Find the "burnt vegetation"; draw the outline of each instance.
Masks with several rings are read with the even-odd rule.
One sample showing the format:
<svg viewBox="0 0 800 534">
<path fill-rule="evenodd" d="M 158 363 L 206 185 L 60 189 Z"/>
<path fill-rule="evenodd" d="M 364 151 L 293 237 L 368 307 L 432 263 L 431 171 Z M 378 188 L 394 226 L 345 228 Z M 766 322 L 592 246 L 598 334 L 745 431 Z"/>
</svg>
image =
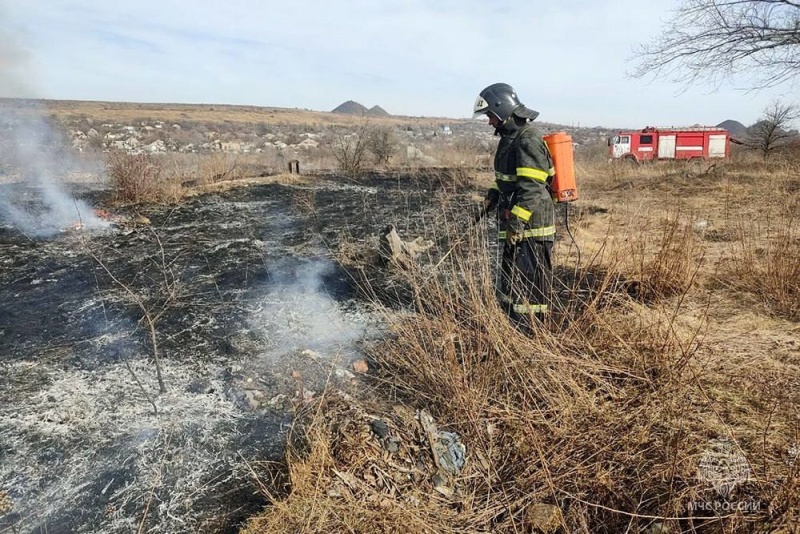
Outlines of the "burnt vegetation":
<svg viewBox="0 0 800 534">
<path fill-rule="evenodd" d="M 112 232 L 35 240 L 6 226 L 0 233 L 5 319 L 0 342 L 13 356 L 2 386 L 32 401 L 30 418 L 11 402 L 0 414 L 9 457 L 31 457 L 43 435 L 74 464 L 99 466 L 93 499 L 70 498 L 54 516 L 68 527 L 136 524 L 138 529 L 267 532 L 691 532 L 714 533 L 791 531 L 800 519 L 798 329 L 800 317 L 799 150 L 790 136 L 768 151 L 747 144 L 736 146 L 731 160 L 700 166 L 675 162 L 635 167 L 608 165 L 603 131 L 586 129 L 575 153 L 580 199 L 571 207 L 568 232 L 559 206 L 556 257 L 557 306 L 551 323 L 532 323 L 532 336 L 513 328 L 497 304 L 494 288 L 497 256 L 494 222 L 471 222 L 492 176 L 486 163 L 495 142 L 483 124 L 399 122 L 375 117 L 344 124 L 193 119 L 185 108 L 181 120 L 150 119 L 139 109 L 135 125 L 82 115 L 70 136 L 84 158 L 105 158 L 104 182 L 82 195 L 114 216 Z M 351 328 L 338 314 L 367 315 L 382 326 L 381 335 L 356 343 L 358 364 L 336 352 L 330 332 Z M 421 418 L 425 412 L 466 447 L 465 463 L 457 473 L 444 469 Z M 393 262 L 379 253 L 379 234 L 391 223 L 403 239 L 431 242 L 413 261 Z M 101 425 L 110 462 L 117 447 L 135 460 L 114 472 L 82 454 Z M 0 488 L 1 527 L 27 525 L 19 485 Z M 60 479 L 81 488 L 87 475 L 53 468 Z M 278 357 L 269 351 L 295 335 L 304 342 Z M 303 172 L 287 174 L 287 162 L 300 159 Z M 788 132 L 788 123 L 772 116 L 776 132 Z M 128 142 L 142 134 L 153 150 Z M 64 515 L 85 501 L 89 513 Z M 76 369 L 90 392 L 74 387 Z M 50 468 L 43 453 L 35 468 Z M 135 443 L 136 456 L 119 443 Z"/>
</svg>

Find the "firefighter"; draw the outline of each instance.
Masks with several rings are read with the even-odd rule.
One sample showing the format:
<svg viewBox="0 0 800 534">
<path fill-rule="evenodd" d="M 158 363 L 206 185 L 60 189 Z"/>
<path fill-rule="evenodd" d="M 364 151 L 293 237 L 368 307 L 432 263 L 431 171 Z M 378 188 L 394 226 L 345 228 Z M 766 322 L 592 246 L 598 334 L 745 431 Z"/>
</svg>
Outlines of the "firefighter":
<svg viewBox="0 0 800 534">
<path fill-rule="evenodd" d="M 503 245 L 499 294 L 503 306 L 514 321 L 521 325 L 532 314 L 542 321 L 549 317 L 552 280 L 551 252 L 555 236 L 554 209 L 550 188 L 555 172 L 549 151 L 539 131 L 530 123 L 540 114 L 523 106 L 510 84 L 495 83 L 482 90 L 474 105 L 474 116 L 487 115 L 491 125 L 500 139 L 494 159 L 495 181 L 483 202 L 485 212 L 497 208 L 499 238 Z"/>
</svg>

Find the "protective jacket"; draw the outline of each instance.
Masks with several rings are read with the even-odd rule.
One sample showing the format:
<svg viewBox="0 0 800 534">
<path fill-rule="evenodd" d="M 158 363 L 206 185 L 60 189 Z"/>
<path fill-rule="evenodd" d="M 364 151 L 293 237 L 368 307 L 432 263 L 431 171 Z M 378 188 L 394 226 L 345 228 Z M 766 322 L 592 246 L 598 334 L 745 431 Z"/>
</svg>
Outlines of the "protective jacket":
<svg viewBox="0 0 800 534">
<path fill-rule="evenodd" d="M 504 240 L 508 231 L 517 233 L 522 232 L 524 238 L 532 238 L 544 241 L 553 241 L 555 234 L 553 201 L 548 187 L 554 175 L 553 162 L 546 145 L 537 129 L 530 123 L 519 124 L 512 116 L 499 130 L 501 138 L 494 159 L 495 181 L 487 196 L 492 206 L 498 205 L 500 240 Z"/>
<path fill-rule="evenodd" d="M 497 205 L 499 238 L 503 243 L 499 297 L 513 318 L 518 319 L 531 313 L 542 319 L 548 314 L 551 296 L 552 273 L 551 254 L 555 233 L 554 206 L 549 187 L 554 175 L 553 161 L 544 141 L 535 127 L 527 121 L 530 117 L 523 115 L 516 117 L 511 114 L 498 131 L 501 137 L 494 159 L 495 181 L 487 196 L 490 206 Z M 522 239 L 507 239 L 510 233 L 516 234 Z"/>
</svg>

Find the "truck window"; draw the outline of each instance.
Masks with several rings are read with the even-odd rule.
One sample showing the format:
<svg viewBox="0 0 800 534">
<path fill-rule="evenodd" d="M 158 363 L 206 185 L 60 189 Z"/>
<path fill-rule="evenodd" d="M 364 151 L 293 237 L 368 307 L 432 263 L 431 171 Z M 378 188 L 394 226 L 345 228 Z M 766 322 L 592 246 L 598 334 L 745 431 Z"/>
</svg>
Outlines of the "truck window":
<svg viewBox="0 0 800 534">
<path fill-rule="evenodd" d="M 628 144 L 630 143 L 630 139 L 629 136 L 619 136 L 619 143 L 622 144 Z"/>
<path fill-rule="evenodd" d="M 653 136 L 651 135 L 641 135 L 640 138 L 640 144 L 644 145 L 648 145 L 653 143 Z"/>
</svg>

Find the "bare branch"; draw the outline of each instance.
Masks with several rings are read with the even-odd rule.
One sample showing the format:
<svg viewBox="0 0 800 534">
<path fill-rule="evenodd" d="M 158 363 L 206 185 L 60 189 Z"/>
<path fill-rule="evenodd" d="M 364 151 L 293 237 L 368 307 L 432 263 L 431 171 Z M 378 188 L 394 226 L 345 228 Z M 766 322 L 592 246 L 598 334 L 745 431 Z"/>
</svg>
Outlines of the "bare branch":
<svg viewBox="0 0 800 534">
<path fill-rule="evenodd" d="M 651 43 L 640 45 L 636 50 L 632 59 L 638 61 L 636 69 L 631 73 L 633 77 L 640 78 L 650 75 L 666 75 L 674 81 L 691 84 L 702 80 L 717 83 L 741 73 L 755 73 L 752 89 L 760 89 L 795 80 L 800 70 L 800 2 L 788 0 L 684 0 L 662 33 Z"/>
<path fill-rule="evenodd" d="M 773 101 L 764 111 L 760 120 L 749 128 L 748 145 L 760 151 L 765 160 L 791 140 L 797 137 L 797 132 L 791 130 L 791 124 L 800 114 L 800 110 L 797 106 L 783 103 L 779 101 Z"/>
</svg>

